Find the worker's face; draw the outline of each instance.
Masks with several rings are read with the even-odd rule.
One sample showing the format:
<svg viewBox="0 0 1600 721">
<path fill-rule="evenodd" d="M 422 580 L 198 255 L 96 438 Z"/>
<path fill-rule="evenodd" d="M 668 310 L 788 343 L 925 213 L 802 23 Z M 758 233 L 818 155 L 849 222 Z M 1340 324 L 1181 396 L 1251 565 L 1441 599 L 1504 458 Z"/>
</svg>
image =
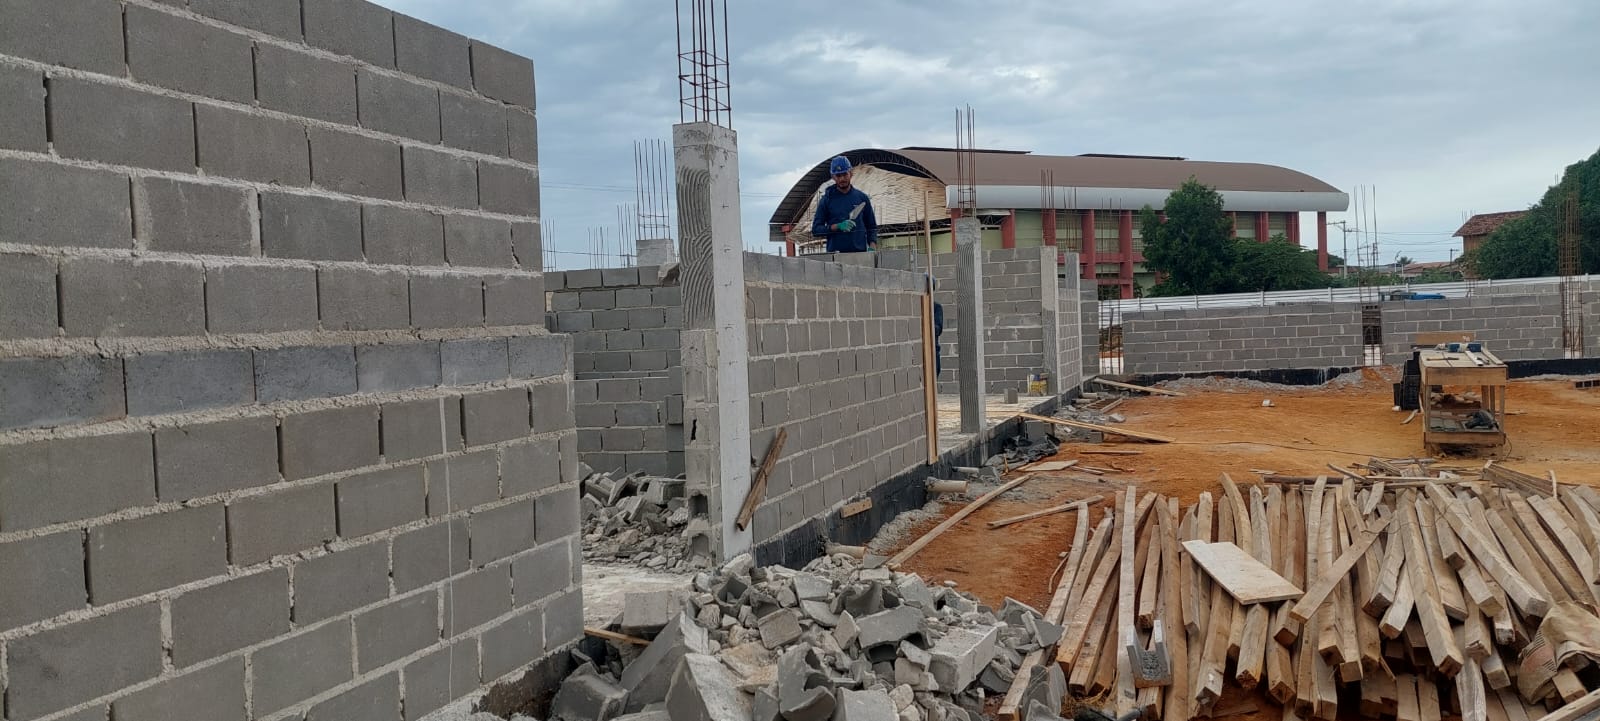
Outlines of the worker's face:
<svg viewBox="0 0 1600 721">
<path fill-rule="evenodd" d="M 832 176 L 838 188 L 843 191 L 848 191 L 851 187 L 852 173 L 848 171 L 844 173 L 835 174 Z"/>
</svg>

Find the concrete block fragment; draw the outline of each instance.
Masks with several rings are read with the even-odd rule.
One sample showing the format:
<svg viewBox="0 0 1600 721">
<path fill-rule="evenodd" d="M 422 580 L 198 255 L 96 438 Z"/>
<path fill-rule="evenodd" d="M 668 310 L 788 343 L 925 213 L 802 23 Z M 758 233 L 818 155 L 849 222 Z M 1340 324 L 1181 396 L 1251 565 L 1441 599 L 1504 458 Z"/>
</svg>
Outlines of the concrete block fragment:
<svg viewBox="0 0 1600 721">
<path fill-rule="evenodd" d="M 651 644 L 631 663 L 624 669 L 621 679 L 622 686 L 629 694 L 624 708 L 630 713 L 641 711 L 645 706 L 666 701 L 675 670 L 686 654 L 711 654 L 709 634 L 691 619 L 681 606 L 672 607 L 677 611 L 664 626 Z"/>
<path fill-rule="evenodd" d="M 485 96 L 530 109 L 535 108 L 534 68 L 531 60 L 473 39 L 471 43 L 471 68 L 475 88 Z"/>
<path fill-rule="evenodd" d="M 251 653 L 252 708 L 257 716 L 267 715 L 307 699 L 352 679 L 352 635 L 349 623 L 331 623 L 281 640 Z"/>
<path fill-rule="evenodd" d="M 929 668 L 940 688 L 955 693 L 966 689 L 994 656 L 996 643 L 1001 626 L 995 625 L 980 629 L 964 628 L 952 628 L 930 649 L 931 663 Z"/>
<path fill-rule="evenodd" d="M 189 0 L 188 7 L 193 12 L 239 26 L 256 30 L 285 39 L 298 40 L 302 38 L 300 7 L 298 0 Z"/>
<path fill-rule="evenodd" d="M 309 133 L 314 184 L 333 191 L 355 195 L 395 200 L 401 199 L 403 193 L 401 148 L 399 144 L 352 133 L 311 127 Z"/>
<path fill-rule="evenodd" d="M 0 8 L 0 46 L 6 54 L 93 72 L 119 75 L 123 72 L 125 59 L 122 14 L 120 5 L 93 0 L 65 0 L 61 2 L 37 4 L 8 4 Z"/>
<path fill-rule="evenodd" d="M 318 288 L 316 270 L 310 267 L 219 265 L 206 268 L 206 328 L 213 333 L 266 333 L 296 330 L 315 330 L 318 324 Z"/>
<path fill-rule="evenodd" d="M 467 385 L 504 380 L 508 375 L 509 358 L 506 338 L 490 338 L 486 339 L 466 339 L 441 342 L 441 365 L 444 385 Z"/>
<path fill-rule="evenodd" d="M 888 692 L 880 690 L 856 691 L 842 688 L 838 702 L 838 708 L 834 718 L 838 721 L 898 721 L 899 713 Z"/>
<path fill-rule="evenodd" d="M 426 485 L 421 464 L 379 470 L 350 477 L 337 483 L 337 509 L 339 534 L 346 538 L 353 538 L 394 528 L 426 517 Z"/>
<path fill-rule="evenodd" d="M 391 11 L 363 0 L 303 0 L 303 24 L 307 44 L 382 67 L 393 68 L 395 64 L 395 53 L 393 15 Z"/>
<path fill-rule="evenodd" d="M 484 321 L 482 281 L 479 277 L 462 275 L 419 275 L 410 277 L 411 321 L 413 326 L 424 329 L 437 328 L 481 327 Z"/>
<path fill-rule="evenodd" d="M 497 103 L 462 94 L 443 92 L 440 97 L 444 145 L 450 147 L 503 157 L 508 156 L 509 144 L 504 108 Z"/>
<path fill-rule="evenodd" d="M 10 581 L 0 587 L 0 630 L 9 630 L 86 606 L 84 549 L 81 532 L 74 530 L 32 538 L 24 538 L 0 544 L 0 576 Z"/>
<path fill-rule="evenodd" d="M 408 389 L 432 387 L 440 384 L 442 378 L 440 364 L 440 344 L 436 340 L 411 343 L 391 343 L 357 346 L 358 387 L 362 392 L 404 390 Z"/>
<path fill-rule="evenodd" d="M 389 573 L 388 542 L 380 541 L 356 547 L 339 549 L 328 554 L 298 563 L 293 567 L 294 583 L 293 619 L 297 626 L 304 626 L 387 598 L 389 587 Z"/>
<path fill-rule="evenodd" d="M 122 361 L 94 356 L 70 356 L 62 358 L 30 358 L 0 359 L 0 430 L 54 426 L 77 422 L 93 422 L 123 417 L 126 411 Z"/>
<path fill-rule="evenodd" d="M 310 165 L 306 127 L 301 123 L 198 102 L 194 110 L 198 166 L 213 175 L 290 186 L 302 186 L 310 183 Z M 199 2 L 216 2 L 220 0 L 199 0 Z"/>
<path fill-rule="evenodd" d="M 438 109 L 439 95 L 436 89 L 404 79 L 377 73 L 363 66 L 357 70 L 358 114 L 362 127 L 429 143 L 439 143 L 441 133 Z"/>
<path fill-rule="evenodd" d="M 75 78 L 55 77 L 49 83 L 52 143 L 56 151 L 64 157 L 161 170 L 192 172 L 196 168 L 194 118 L 191 104 L 177 99 Z"/>
<path fill-rule="evenodd" d="M 532 325 L 541 323 L 543 318 L 544 292 L 542 277 L 535 275 L 486 276 L 484 283 L 486 323 L 491 326 Z"/>
<path fill-rule="evenodd" d="M 0 69 L 0 148 L 34 151 L 45 151 L 47 146 L 44 75 L 40 71 L 8 66 Z"/>
<path fill-rule="evenodd" d="M 391 462 L 414 459 L 462 449 L 459 397 L 446 397 L 388 404 L 382 405 L 382 445 L 385 459 Z"/>
<path fill-rule="evenodd" d="M 476 639 L 465 639 L 433 652 L 406 665 L 403 670 L 405 689 L 405 721 L 417 721 L 434 711 L 476 689 L 478 685 L 478 645 Z"/>
<path fill-rule="evenodd" d="M 393 566 L 392 574 L 397 593 L 403 593 L 434 583 L 446 577 L 466 570 L 469 564 L 468 557 L 469 542 L 465 519 L 456 519 L 448 522 L 438 523 L 395 536 L 392 546 Z"/>
<path fill-rule="evenodd" d="M 332 483 L 295 488 L 270 494 L 239 499 L 229 503 L 227 507 L 230 559 L 235 566 L 246 566 L 265 561 L 276 556 L 300 551 L 334 539 L 337 535 L 334 492 Z"/>
<path fill-rule="evenodd" d="M 771 650 L 791 643 L 799 638 L 802 632 L 799 622 L 799 615 L 792 609 L 779 609 L 761 617 L 758 622 L 758 626 L 763 644 Z"/>
<path fill-rule="evenodd" d="M 579 523 L 578 492 L 575 486 L 567 489 L 537 497 L 537 518 L 538 542 L 543 543 L 555 541 L 578 533 Z"/>
<path fill-rule="evenodd" d="M 714 656 L 688 652 L 674 674 L 667 698 L 668 711 L 672 719 L 686 721 L 751 721 L 752 713 L 750 701 L 738 688 L 738 681 Z"/>
<path fill-rule="evenodd" d="M 90 528 L 87 537 L 88 578 L 92 603 L 103 605 L 227 572 L 226 535 L 223 508 L 220 503 L 120 521 Z"/>
<path fill-rule="evenodd" d="M 157 86 L 235 102 L 251 103 L 254 99 L 252 43 L 247 36 L 163 12 L 135 6 L 125 12 L 126 51 L 130 74 L 135 80 Z"/>
<path fill-rule="evenodd" d="M 282 470 L 286 480 L 296 480 L 376 464 L 379 459 L 378 406 L 356 406 L 289 415 L 281 421 Z"/>
<path fill-rule="evenodd" d="M 538 213 L 539 195 L 538 178 L 534 171 L 514 166 L 485 162 L 478 162 L 478 181 L 481 206 L 485 210 L 508 214 L 531 216 Z"/>
<path fill-rule="evenodd" d="M 590 670 L 573 674 L 563 681 L 551 703 L 551 715 L 564 721 L 607 721 L 622 714 L 628 695 L 628 691 L 598 673 Z"/>
<path fill-rule="evenodd" d="M 911 636 L 921 633 L 921 626 L 924 616 L 923 612 L 910 606 L 900 606 L 870 614 L 854 619 L 859 629 L 857 639 L 863 649 L 887 643 L 897 643 Z"/>
<path fill-rule="evenodd" d="M 61 298 L 60 309 L 63 328 L 69 336 L 140 336 L 199 335 L 204 333 L 204 270 L 199 264 L 155 261 L 132 261 L 104 258 L 75 257 L 63 259 L 59 278 Z"/>
<path fill-rule="evenodd" d="M 56 261 L 52 258 L 15 254 L 0 255 L 0 307 L 6 311 L 0 314 L 0 338 L 30 338 L 55 336 L 58 326 L 56 299 Z M 0 118 L 0 129 L 4 119 Z"/>
<path fill-rule="evenodd" d="M 446 255 L 452 266 L 467 267 L 509 268 L 515 266 L 516 260 L 512 250 L 511 225 L 505 221 L 471 216 L 451 215 L 445 217 L 445 237 Z"/>
<path fill-rule="evenodd" d="M 357 391 L 356 357 L 353 346 L 300 346 L 254 351 L 254 370 L 257 401 L 262 403 L 330 397 L 353 394 Z"/>
<path fill-rule="evenodd" d="M 409 146 L 404 149 L 404 174 L 406 198 L 410 201 L 448 207 L 469 209 L 478 207 L 479 195 L 477 165 L 473 159 L 446 151 Z"/>
<path fill-rule="evenodd" d="M 263 107 L 295 115 L 351 125 L 357 123 L 357 97 L 354 65 L 344 61 L 330 60 L 276 45 L 257 44 L 256 56 L 257 98 Z"/>
<path fill-rule="evenodd" d="M 469 54 L 469 41 L 466 37 L 405 15 L 395 14 L 394 22 L 396 66 L 401 72 L 467 89 L 472 88 L 471 61 Z"/>
<path fill-rule="evenodd" d="M 23 719 L 37 718 L 157 677 L 162 672 L 162 653 L 159 603 L 147 603 L 16 639 L 7 642 L 8 669 L 7 712 L 10 718 Z"/>
<path fill-rule="evenodd" d="M 429 211 L 391 206 L 365 205 L 362 210 L 362 225 L 364 249 L 367 260 L 374 263 L 427 266 L 444 265 L 443 217 Z"/>
<path fill-rule="evenodd" d="M 361 206 L 357 203 L 324 197 L 267 192 L 260 195 L 262 253 L 268 257 L 352 261 L 362 260 Z"/>
<path fill-rule="evenodd" d="M 354 618 L 358 668 L 363 674 L 425 648 L 439 639 L 438 594 L 430 591 L 412 595 L 383 605 L 358 615 Z"/>
<path fill-rule="evenodd" d="M 6 463 L 0 465 L 0 532 L 20 531 L 56 523 L 90 518 L 128 508 L 153 504 L 155 497 L 151 435 L 146 431 L 120 434 L 43 440 L 6 447 Z"/>
<path fill-rule="evenodd" d="M 427 462 L 427 471 L 430 481 L 428 508 L 430 516 L 438 516 L 472 508 L 499 500 L 499 479 L 497 463 L 497 453 L 493 448 L 480 451 Z"/>
<path fill-rule="evenodd" d="M 176 677 L 111 702 L 112 712 L 118 721 L 166 721 L 177 718 L 202 718 L 220 721 L 246 721 L 245 704 L 245 671 L 243 658 L 236 658 Z"/>
<path fill-rule="evenodd" d="M 443 596 L 444 632 L 446 637 L 456 636 L 509 612 L 512 607 L 510 564 L 503 564 L 496 566 L 482 568 L 451 581 Z"/>
<path fill-rule="evenodd" d="M 305 721 L 392 721 L 400 716 L 400 695 L 399 672 L 392 672 L 379 677 L 312 706 L 306 714 Z"/>
<path fill-rule="evenodd" d="M 468 527 L 471 540 L 471 559 L 475 565 L 483 565 L 514 555 L 535 546 L 535 504 L 532 498 L 522 501 L 474 513 L 468 518 Z"/>
<path fill-rule="evenodd" d="M 650 637 L 662 630 L 673 619 L 682 614 L 684 610 L 682 600 L 678 594 L 670 590 L 630 592 L 625 595 L 622 628 L 625 633 Z"/>
</svg>

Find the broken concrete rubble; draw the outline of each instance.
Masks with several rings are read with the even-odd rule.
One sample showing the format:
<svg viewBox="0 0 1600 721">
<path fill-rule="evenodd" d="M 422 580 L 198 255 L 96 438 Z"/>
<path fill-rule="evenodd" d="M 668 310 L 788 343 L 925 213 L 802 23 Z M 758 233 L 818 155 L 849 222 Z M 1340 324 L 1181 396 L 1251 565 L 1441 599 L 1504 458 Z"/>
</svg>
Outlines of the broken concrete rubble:
<svg viewBox="0 0 1600 721">
<path fill-rule="evenodd" d="M 627 701 L 628 691 L 589 666 L 568 678 L 557 691 L 551 706 L 551 717 L 561 721 L 607 721 L 623 713 Z"/>
<path fill-rule="evenodd" d="M 738 689 L 736 680 L 725 666 L 714 656 L 690 653 L 684 656 L 675 672 L 667 700 L 667 708 L 672 721 L 752 721 L 752 710 L 750 698 Z"/>
<path fill-rule="evenodd" d="M 671 572 L 684 572 L 711 567 L 709 559 L 691 553 L 689 541 L 689 511 L 684 494 L 684 480 L 631 475 L 615 479 L 607 472 L 585 477 L 580 504 L 584 536 L 583 551 L 585 560 L 592 562 L 622 563 Z"/>
<path fill-rule="evenodd" d="M 710 642 L 707 632 L 680 609 L 676 618 L 665 626 L 650 645 L 622 671 L 621 685 L 629 694 L 625 708 L 628 713 L 639 711 L 647 705 L 665 701 L 674 671 L 681 658 L 688 653 L 711 654 Z"/>
</svg>

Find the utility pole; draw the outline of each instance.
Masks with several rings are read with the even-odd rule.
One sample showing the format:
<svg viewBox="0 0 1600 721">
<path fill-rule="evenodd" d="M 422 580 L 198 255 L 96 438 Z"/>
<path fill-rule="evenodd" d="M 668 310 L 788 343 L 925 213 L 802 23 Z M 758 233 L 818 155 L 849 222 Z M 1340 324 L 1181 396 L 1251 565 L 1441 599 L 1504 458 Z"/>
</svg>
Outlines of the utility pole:
<svg viewBox="0 0 1600 721">
<path fill-rule="evenodd" d="M 1342 233 L 1343 241 L 1343 252 L 1341 266 L 1341 276 L 1348 279 L 1348 270 L 1350 263 L 1350 258 L 1348 252 L 1348 234 L 1351 230 L 1346 226 L 1347 221 L 1342 221 L 1329 222 L 1325 224 L 1328 226 L 1339 226 Z"/>
</svg>

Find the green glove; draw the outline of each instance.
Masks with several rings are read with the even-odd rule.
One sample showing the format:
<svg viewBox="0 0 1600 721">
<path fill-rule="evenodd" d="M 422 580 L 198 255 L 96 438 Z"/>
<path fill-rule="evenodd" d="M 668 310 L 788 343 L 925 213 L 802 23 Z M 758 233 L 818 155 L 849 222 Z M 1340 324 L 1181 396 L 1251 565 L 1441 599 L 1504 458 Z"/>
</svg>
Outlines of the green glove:
<svg viewBox="0 0 1600 721">
<path fill-rule="evenodd" d="M 847 219 L 835 225 L 835 227 L 838 231 L 847 233 L 852 231 L 855 227 L 855 220 Z"/>
</svg>

